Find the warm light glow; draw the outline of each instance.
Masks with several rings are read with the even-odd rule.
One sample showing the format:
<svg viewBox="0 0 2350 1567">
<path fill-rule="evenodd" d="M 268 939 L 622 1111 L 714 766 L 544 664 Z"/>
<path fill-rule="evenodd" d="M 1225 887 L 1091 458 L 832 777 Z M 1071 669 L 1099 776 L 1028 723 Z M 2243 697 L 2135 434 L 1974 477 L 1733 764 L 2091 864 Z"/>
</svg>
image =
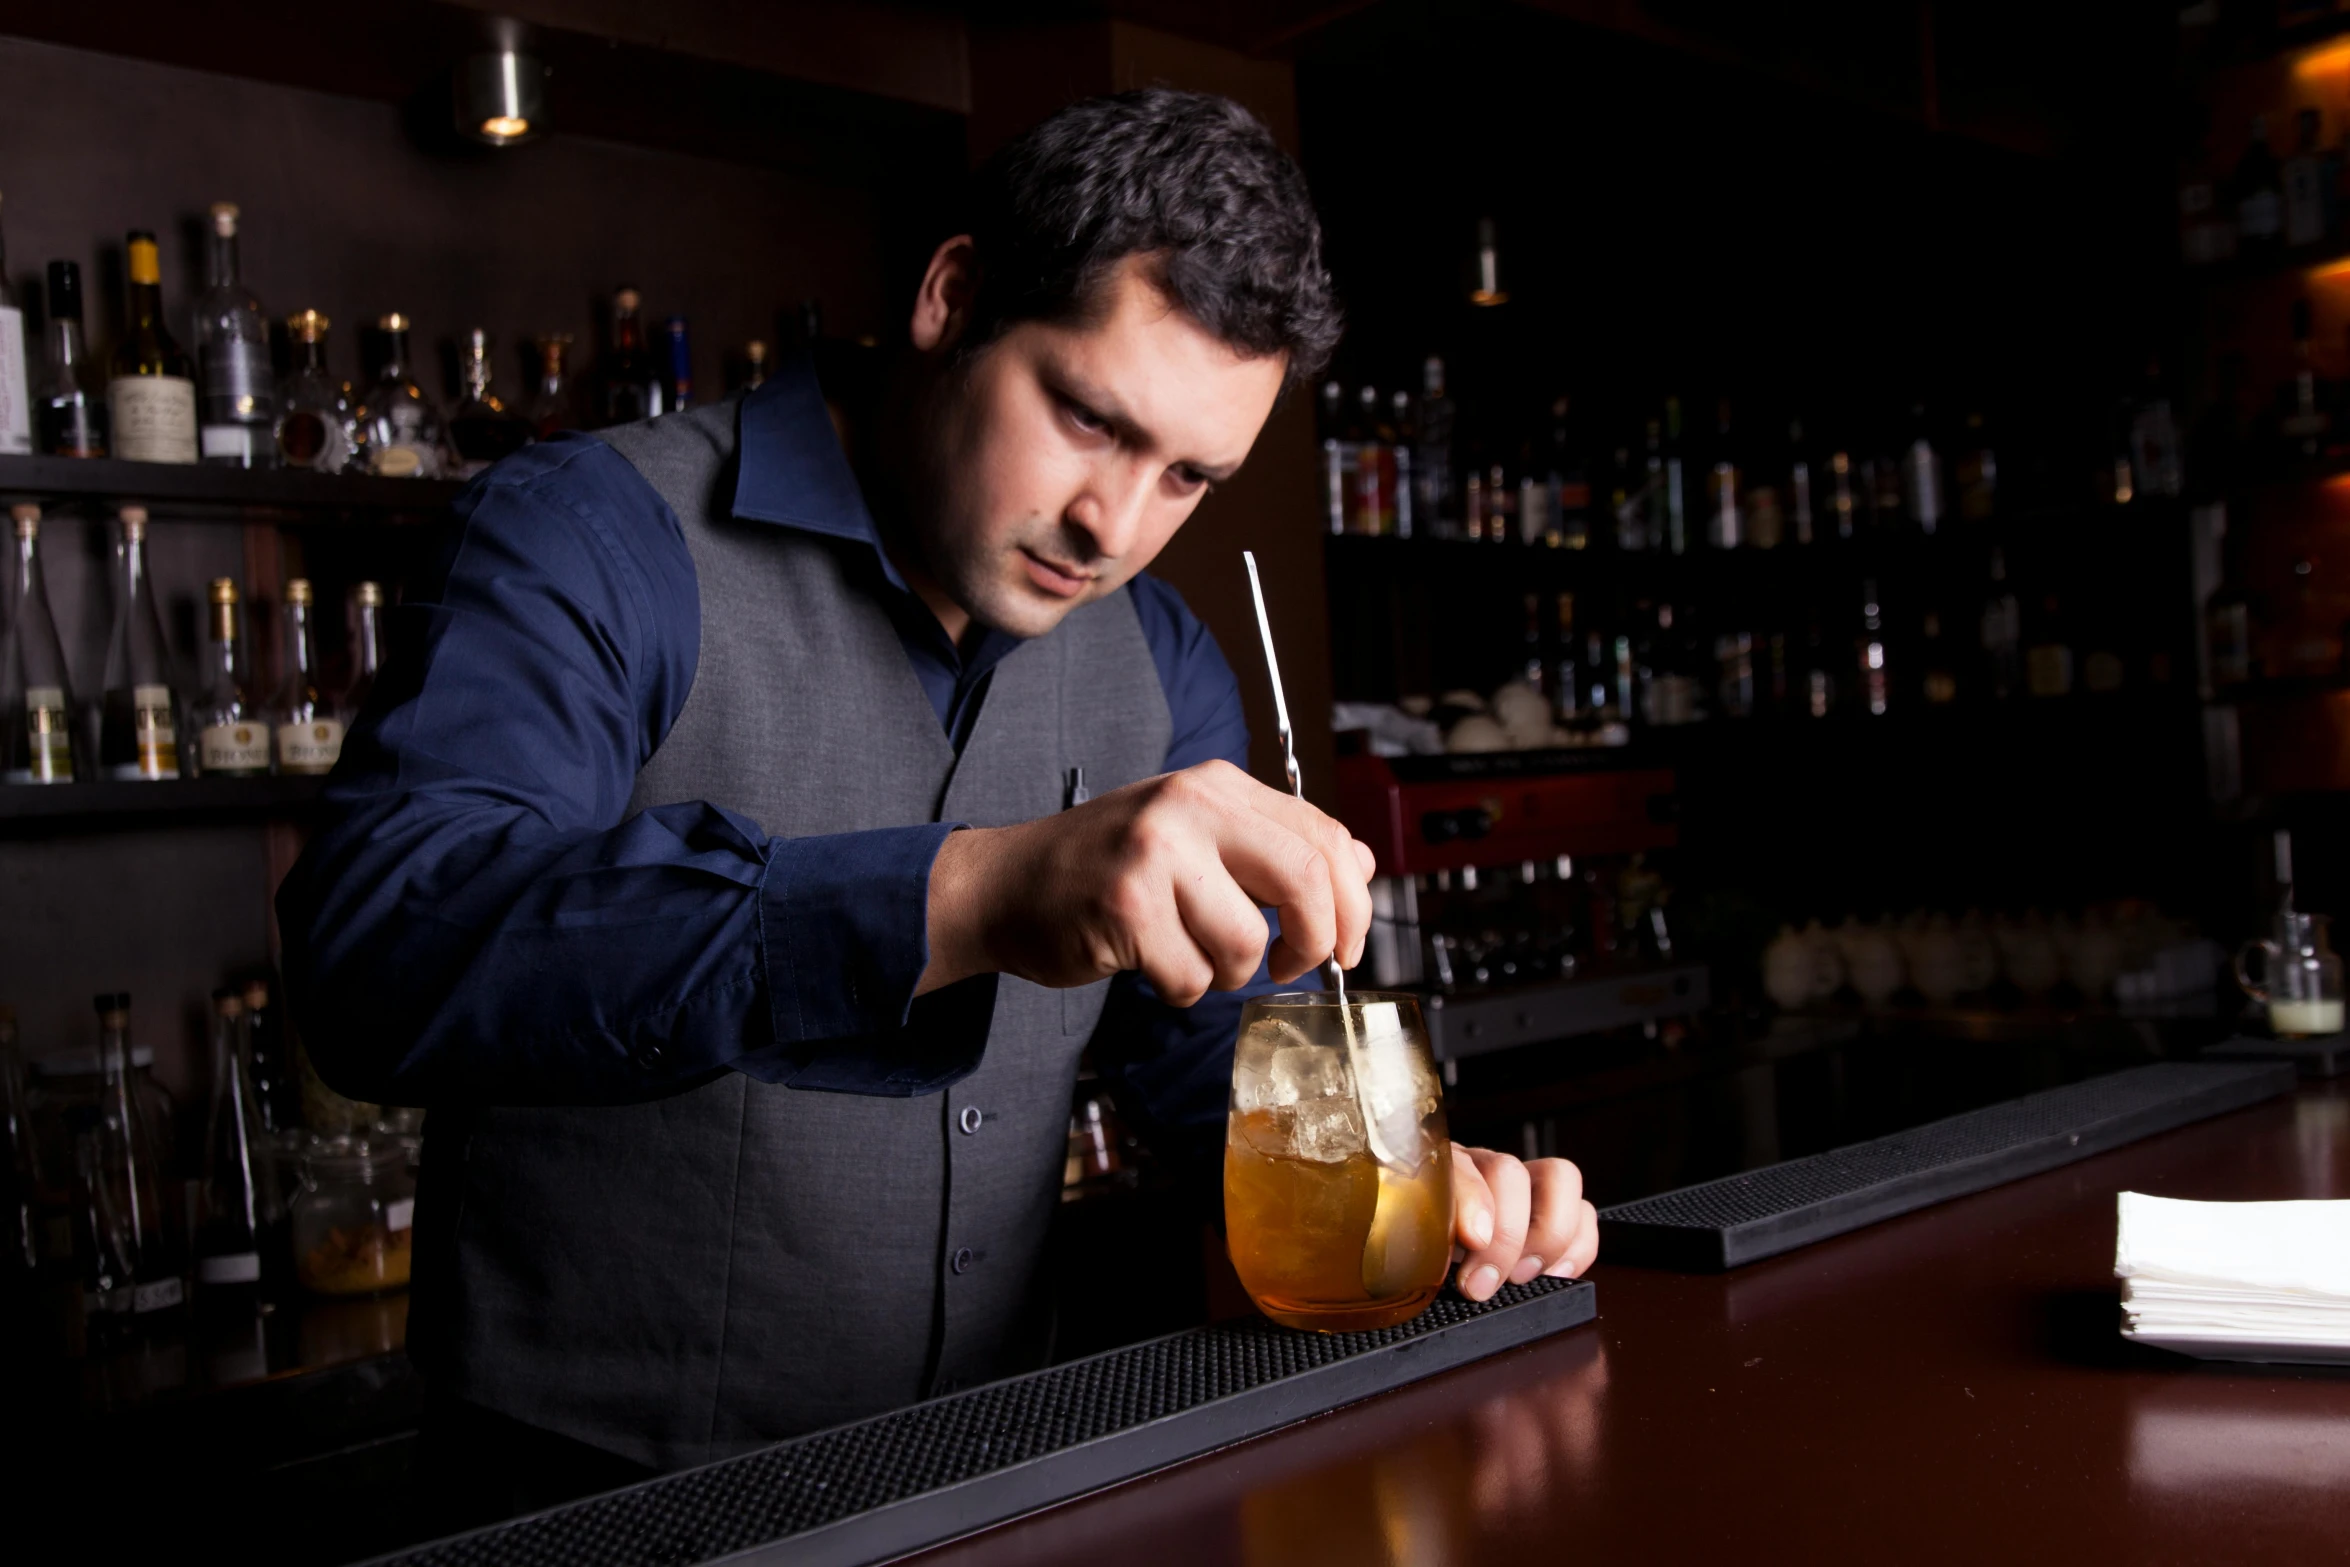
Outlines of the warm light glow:
<svg viewBox="0 0 2350 1567">
<path fill-rule="evenodd" d="M 2306 278 L 2311 283 L 2339 283 L 2350 281 L 2350 258 L 2344 258 L 2312 267 L 2307 271 Z"/>
<path fill-rule="evenodd" d="M 498 140 L 513 140 L 527 135 L 530 130 L 530 121 L 526 118 L 511 116 L 494 116 L 482 121 L 480 129 L 482 135 Z"/>
<path fill-rule="evenodd" d="M 1505 291 L 1485 289 L 1481 288 L 1472 292 L 1469 301 L 1476 306 L 1496 306 L 1508 303 L 1510 295 Z"/>
<path fill-rule="evenodd" d="M 2350 41 L 2332 43 L 2313 49 L 2295 60 L 2292 68 L 2294 77 L 2300 81 L 2306 82 L 2350 71 Z"/>
</svg>

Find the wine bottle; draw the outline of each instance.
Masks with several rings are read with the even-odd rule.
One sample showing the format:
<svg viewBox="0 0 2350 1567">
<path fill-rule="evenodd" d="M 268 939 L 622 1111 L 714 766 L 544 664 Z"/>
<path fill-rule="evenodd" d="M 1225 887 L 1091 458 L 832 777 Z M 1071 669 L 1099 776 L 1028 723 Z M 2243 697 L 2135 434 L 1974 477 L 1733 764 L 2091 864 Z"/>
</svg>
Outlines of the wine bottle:
<svg viewBox="0 0 2350 1567">
<path fill-rule="evenodd" d="M 14 618 L 7 628 L 0 682 L 0 702 L 5 702 L 6 747 L 0 754 L 0 780 L 12 784 L 60 784 L 74 781 L 71 739 L 72 703 L 67 668 L 37 555 L 40 508 L 27 502 L 11 507 L 15 546 Z"/>
<path fill-rule="evenodd" d="M 297 577 L 286 582 L 282 648 L 286 677 L 270 712 L 278 770 L 283 774 L 318 775 L 330 772 L 339 758 L 345 727 L 332 702 L 322 696 L 313 620 L 314 598 L 311 582 Z"/>
<path fill-rule="evenodd" d="M 251 697 L 249 677 L 238 631 L 240 596 L 233 578 L 214 578 L 209 585 L 212 642 L 205 688 L 198 701 L 195 720 L 198 730 L 200 771 L 206 775 L 247 776 L 267 775 L 271 762 L 271 729 Z"/>
<path fill-rule="evenodd" d="M 100 762 L 103 777 L 118 780 L 167 780 L 180 776 L 170 655 L 147 566 L 146 541 L 148 514 L 143 506 L 124 506 L 119 513 L 122 534 L 121 575 L 103 685 Z"/>
<path fill-rule="evenodd" d="M 189 464 L 198 462 L 197 395 L 192 363 L 170 335 L 163 321 L 158 247 L 153 233 L 133 230 L 127 238 L 127 328 L 114 350 L 108 390 L 108 415 L 114 456 L 132 461 Z"/>
<path fill-rule="evenodd" d="M 54 260 L 47 268 L 47 357 L 42 386 L 36 398 L 41 450 L 50 455 L 90 459 L 107 455 L 106 420 L 103 400 L 92 396 L 85 385 L 89 357 L 84 334 L 80 269 L 74 261 Z"/>
<path fill-rule="evenodd" d="M 239 208 L 225 201 L 211 206 L 210 286 L 197 304 L 195 346 L 203 384 L 199 439 L 205 463 L 246 468 L 275 466 L 278 390 L 270 351 L 268 327 L 259 302 L 241 282 L 238 243 Z"/>
</svg>

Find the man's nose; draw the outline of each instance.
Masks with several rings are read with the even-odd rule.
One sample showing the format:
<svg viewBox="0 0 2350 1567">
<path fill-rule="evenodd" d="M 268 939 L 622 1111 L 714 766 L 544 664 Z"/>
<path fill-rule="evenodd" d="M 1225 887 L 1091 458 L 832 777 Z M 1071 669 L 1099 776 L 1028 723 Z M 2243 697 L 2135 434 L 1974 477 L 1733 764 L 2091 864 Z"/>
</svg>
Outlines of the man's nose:
<svg viewBox="0 0 2350 1567">
<path fill-rule="evenodd" d="M 1135 462 L 1117 462 L 1098 469 L 1067 513 L 1068 521 L 1087 535 L 1096 558 L 1117 560 L 1130 551 L 1140 535 L 1152 491 L 1147 465 Z"/>
</svg>

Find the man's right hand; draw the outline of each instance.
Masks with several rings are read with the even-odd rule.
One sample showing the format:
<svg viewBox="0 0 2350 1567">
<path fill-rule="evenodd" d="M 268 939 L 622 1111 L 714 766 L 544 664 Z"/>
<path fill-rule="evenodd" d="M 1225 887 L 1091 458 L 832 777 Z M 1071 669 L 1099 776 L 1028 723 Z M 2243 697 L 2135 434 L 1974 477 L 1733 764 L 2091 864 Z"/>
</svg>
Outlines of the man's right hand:
<svg viewBox="0 0 2350 1567">
<path fill-rule="evenodd" d="M 1049 987 L 1079 986 L 1126 970 L 1140 971 L 1170 1004 L 1188 1007 L 1209 990 L 1246 985 L 1265 956 L 1274 981 L 1287 984 L 1335 952 L 1349 968 L 1359 962 L 1369 926 L 1372 852 L 1327 815 L 1219 760 L 1146 780 L 1050 817 L 1011 827 L 957 831 L 948 836 L 933 865 L 928 902 L 929 957 L 917 994 L 984 972 L 1007 972 Z M 1281 936 L 1266 953 L 1268 930 L 1259 906 L 1279 911 Z"/>
</svg>

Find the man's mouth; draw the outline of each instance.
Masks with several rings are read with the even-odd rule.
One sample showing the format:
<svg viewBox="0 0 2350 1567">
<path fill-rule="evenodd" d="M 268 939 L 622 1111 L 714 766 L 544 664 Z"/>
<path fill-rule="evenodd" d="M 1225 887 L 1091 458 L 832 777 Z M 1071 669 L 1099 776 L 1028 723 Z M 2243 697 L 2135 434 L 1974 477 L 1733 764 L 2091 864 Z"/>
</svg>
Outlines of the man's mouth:
<svg viewBox="0 0 2350 1567">
<path fill-rule="evenodd" d="M 1073 598 L 1084 592 L 1094 579 L 1093 573 L 1056 563 L 1024 549 L 1020 552 L 1030 578 L 1040 589 L 1056 597 Z"/>
</svg>

